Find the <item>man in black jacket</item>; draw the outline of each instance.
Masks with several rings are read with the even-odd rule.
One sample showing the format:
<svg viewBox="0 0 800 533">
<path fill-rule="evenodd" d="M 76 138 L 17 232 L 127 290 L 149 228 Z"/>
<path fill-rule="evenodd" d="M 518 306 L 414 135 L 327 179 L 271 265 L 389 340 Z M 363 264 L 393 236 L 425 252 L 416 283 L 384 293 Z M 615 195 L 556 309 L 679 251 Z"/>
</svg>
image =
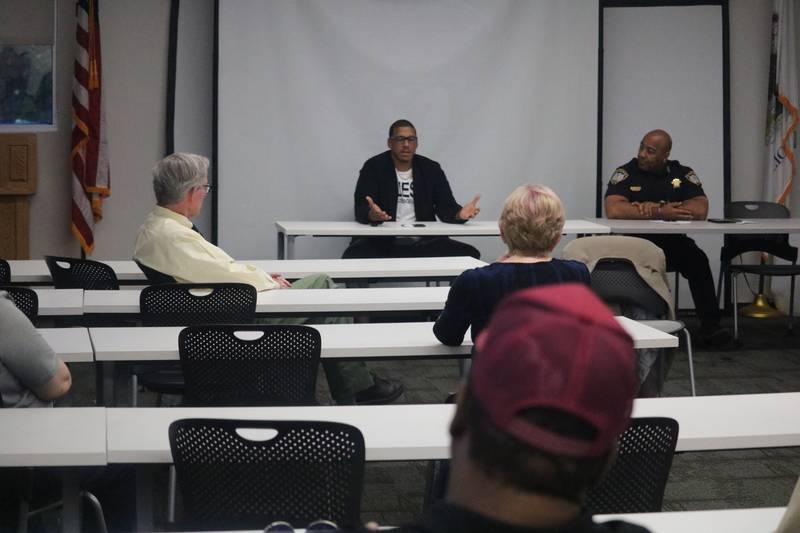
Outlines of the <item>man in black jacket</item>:
<svg viewBox="0 0 800 533">
<path fill-rule="evenodd" d="M 387 143 L 389 150 L 373 157 L 365 162 L 360 172 L 354 195 L 355 217 L 358 222 L 377 225 L 383 222 L 392 220 L 407 225 L 436 221 L 437 216 L 443 222 L 458 224 L 475 217 L 481 211 L 477 206 L 479 195 L 462 207 L 455 200 L 446 177 L 440 165 L 431 159 L 416 154 L 418 139 L 415 127 L 408 120 L 396 120 L 390 127 Z M 386 237 L 354 238 L 342 258 L 465 256 L 480 257 L 480 253 L 473 246 L 444 237 L 404 238 Z"/>
</svg>

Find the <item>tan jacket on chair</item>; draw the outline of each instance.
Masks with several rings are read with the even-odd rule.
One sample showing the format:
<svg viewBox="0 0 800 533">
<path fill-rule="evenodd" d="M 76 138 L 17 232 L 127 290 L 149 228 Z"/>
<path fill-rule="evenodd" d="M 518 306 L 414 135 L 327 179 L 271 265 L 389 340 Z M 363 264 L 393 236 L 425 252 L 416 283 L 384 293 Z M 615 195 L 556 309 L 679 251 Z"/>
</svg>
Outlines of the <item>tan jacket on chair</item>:
<svg viewBox="0 0 800 533">
<path fill-rule="evenodd" d="M 611 236 L 598 236 L 579 238 L 568 243 L 563 250 L 563 258 L 582 262 L 586 264 L 590 272 L 594 269 L 598 261 L 602 259 L 626 259 L 631 262 L 642 279 L 667 303 L 669 310 L 669 318 L 674 319 L 675 314 L 671 295 L 666 276 L 666 261 L 663 250 L 651 242 L 641 238 L 617 235 Z"/>
</svg>

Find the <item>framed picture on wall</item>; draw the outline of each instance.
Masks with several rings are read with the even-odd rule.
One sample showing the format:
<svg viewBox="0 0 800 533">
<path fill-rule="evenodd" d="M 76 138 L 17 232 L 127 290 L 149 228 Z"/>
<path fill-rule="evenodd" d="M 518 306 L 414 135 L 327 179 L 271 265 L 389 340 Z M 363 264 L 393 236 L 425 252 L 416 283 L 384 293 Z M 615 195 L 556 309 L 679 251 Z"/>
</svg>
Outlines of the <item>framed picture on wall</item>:
<svg viewBox="0 0 800 533">
<path fill-rule="evenodd" d="M 0 132 L 46 131 L 55 129 L 54 94 L 53 82 L 54 66 L 54 48 L 52 44 L 0 44 Z"/>
</svg>

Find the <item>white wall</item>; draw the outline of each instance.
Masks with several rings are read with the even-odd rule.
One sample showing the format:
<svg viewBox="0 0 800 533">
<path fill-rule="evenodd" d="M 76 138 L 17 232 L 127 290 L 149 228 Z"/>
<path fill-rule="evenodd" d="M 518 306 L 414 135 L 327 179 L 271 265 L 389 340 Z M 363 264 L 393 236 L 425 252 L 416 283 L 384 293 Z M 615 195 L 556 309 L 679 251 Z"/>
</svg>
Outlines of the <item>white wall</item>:
<svg viewBox="0 0 800 533">
<path fill-rule="evenodd" d="M 148 169 L 163 155 L 169 6 L 169 0 L 106 0 L 102 5 L 101 17 L 112 170 L 112 196 L 105 204 L 106 216 L 98 225 L 95 257 L 103 259 L 129 259 L 137 227 L 153 202 Z M 769 41 L 770 0 L 730 0 L 731 67 L 732 195 L 733 200 L 758 197 L 763 164 L 763 138 Z M 69 232 L 69 106 L 72 76 L 71 68 L 74 36 L 73 1 L 58 0 L 60 14 L 58 64 L 59 132 L 39 134 L 39 189 L 32 202 L 31 256 L 38 257 L 45 253 L 78 255 L 78 245 Z M 0 35 L 6 34 L 4 23 L 0 19 Z"/>
</svg>

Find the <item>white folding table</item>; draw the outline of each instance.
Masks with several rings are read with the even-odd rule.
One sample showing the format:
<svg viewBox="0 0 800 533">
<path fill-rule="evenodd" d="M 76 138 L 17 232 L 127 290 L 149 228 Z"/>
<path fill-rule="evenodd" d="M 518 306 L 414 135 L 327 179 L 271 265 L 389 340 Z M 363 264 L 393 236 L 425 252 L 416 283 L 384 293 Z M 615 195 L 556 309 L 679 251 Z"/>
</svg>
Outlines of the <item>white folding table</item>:
<svg viewBox="0 0 800 533">
<path fill-rule="evenodd" d="M 772 508 L 732 509 L 691 511 L 623 514 L 617 515 L 595 515 L 595 522 L 603 522 L 614 519 L 618 519 L 644 526 L 652 533 L 711 533 L 715 532 L 736 533 L 773 532 L 778 525 L 786 509 L 782 507 Z"/>
<path fill-rule="evenodd" d="M 461 236 L 500 236 L 497 221 L 481 221 L 471 220 L 463 224 L 452 224 L 440 222 L 422 222 L 415 224 L 401 224 L 397 222 L 387 222 L 377 225 L 363 224 L 353 221 L 277 221 L 275 225 L 277 230 L 277 258 L 282 259 L 292 259 L 294 255 L 294 241 L 297 236 L 361 237 L 386 236 L 409 237 L 442 236 L 454 237 Z M 563 234 L 608 234 L 607 226 L 587 220 L 578 219 L 566 221 Z"/>
<path fill-rule="evenodd" d="M 456 277 L 465 270 L 487 265 L 485 262 L 469 257 L 431 257 L 433 258 L 321 259 L 285 260 L 243 260 L 239 262 L 253 264 L 268 273 L 279 273 L 288 279 L 298 279 L 310 274 L 325 273 L 338 280 L 363 279 L 399 279 L 444 280 Z M 52 278 L 44 260 L 10 260 L 11 282 L 17 284 L 52 285 Z M 112 267 L 120 283 L 146 283 L 146 277 L 133 260 L 126 261 L 101 261 Z"/>
<path fill-rule="evenodd" d="M 50 346 L 54 351 L 57 356 L 67 363 L 86 362 L 91 363 L 95 360 L 93 348 L 88 329 L 83 327 L 73 327 L 71 328 L 37 328 L 38 332 Z"/>
<path fill-rule="evenodd" d="M 106 416 L 104 408 L 90 407 L 73 407 L 69 408 L 46 408 L 0 409 L 0 426 L 3 436 L 0 440 L 0 467 L 59 467 L 62 475 L 62 501 L 63 505 L 62 528 L 65 532 L 79 531 L 79 467 L 106 465 Z"/>
<path fill-rule="evenodd" d="M 776 219 L 744 219 L 740 222 L 732 223 L 717 223 L 706 220 L 678 221 L 643 220 L 610 219 L 600 218 L 591 218 L 586 220 L 607 227 L 611 233 L 616 234 L 752 234 L 781 234 L 800 233 L 800 218 Z"/>
<path fill-rule="evenodd" d="M 75 316 L 83 314 L 83 289 L 58 289 L 36 288 L 34 290 L 37 294 L 39 307 L 38 316 Z"/>
</svg>

